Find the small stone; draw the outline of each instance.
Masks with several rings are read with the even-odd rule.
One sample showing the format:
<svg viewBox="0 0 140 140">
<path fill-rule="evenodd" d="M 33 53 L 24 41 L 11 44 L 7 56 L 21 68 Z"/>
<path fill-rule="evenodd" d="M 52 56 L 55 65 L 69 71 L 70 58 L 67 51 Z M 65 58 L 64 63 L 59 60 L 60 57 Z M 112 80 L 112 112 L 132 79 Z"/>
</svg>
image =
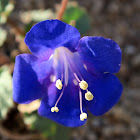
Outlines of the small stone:
<svg viewBox="0 0 140 140">
<path fill-rule="evenodd" d="M 139 88 L 140 86 L 140 75 L 138 74 L 134 75 L 132 75 L 131 78 L 130 82 L 130 86 L 134 88 Z"/>
<path fill-rule="evenodd" d="M 136 49 L 135 46 L 131 45 L 127 45 L 125 49 L 124 48 L 124 52 L 128 55 L 134 55 L 136 53 Z"/>
<path fill-rule="evenodd" d="M 97 140 L 97 136 L 92 132 L 90 132 L 89 134 L 88 132 L 87 139 L 90 140 Z"/>
<path fill-rule="evenodd" d="M 132 66 L 135 68 L 140 68 L 140 54 L 136 55 L 132 60 Z"/>
<path fill-rule="evenodd" d="M 10 53 L 11 58 L 14 58 L 21 53 L 20 52 L 18 49 L 14 49 L 11 53 L 11 55 Z"/>
<path fill-rule="evenodd" d="M 0 66 L 2 66 L 2 65 L 10 63 L 10 61 L 9 57 L 4 54 L 5 53 L 0 53 Z"/>
<path fill-rule="evenodd" d="M 124 78 L 128 77 L 130 73 L 129 70 L 128 64 L 126 64 L 122 63 L 121 66 L 119 73 L 119 75 L 123 78 Z"/>
</svg>

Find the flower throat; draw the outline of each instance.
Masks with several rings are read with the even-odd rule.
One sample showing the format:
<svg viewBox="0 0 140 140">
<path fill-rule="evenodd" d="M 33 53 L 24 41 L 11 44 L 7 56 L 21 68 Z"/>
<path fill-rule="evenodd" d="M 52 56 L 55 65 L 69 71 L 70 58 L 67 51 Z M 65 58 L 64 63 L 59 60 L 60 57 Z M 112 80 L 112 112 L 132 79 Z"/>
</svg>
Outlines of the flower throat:
<svg viewBox="0 0 140 140">
<path fill-rule="evenodd" d="M 54 68 L 61 66 L 61 78 L 56 80 L 55 83 L 56 81 L 55 85 L 58 90 L 61 90 L 61 93 L 56 102 L 54 106 L 54 107 L 51 108 L 51 112 L 59 112 L 59 108 L 57 106 L 63 95 L 65 87 L 68 85 L 69 77 L 69 72 L 70 70 L 73 74 L 75 78 L 74 81 L 75 86 L 78 86 L 79 90 L 80 107 L 80 112 L 81 112 L 80 116 L 80 120 L 83 121 L 86 119 L 87 119 L 87 115 L 84 111 L 83 113 L 82 104 L 82 93 L 81 89 L 86 91 L 85 95 L 85 99 L 89 101 L 93 100 L 94 96 L 93 95 L 88 89 L 88 84 L 82 77 L 78 69 L 75 64 L 72 60 L 73 55 L 71 51 L 64 47 L 60 47 L 56 49 L 54 55 L 49 58 L 54 60 Z M 59 66 L 58 65 L 59 62 L 61 62 L 61 65 Z"/>
</svg>

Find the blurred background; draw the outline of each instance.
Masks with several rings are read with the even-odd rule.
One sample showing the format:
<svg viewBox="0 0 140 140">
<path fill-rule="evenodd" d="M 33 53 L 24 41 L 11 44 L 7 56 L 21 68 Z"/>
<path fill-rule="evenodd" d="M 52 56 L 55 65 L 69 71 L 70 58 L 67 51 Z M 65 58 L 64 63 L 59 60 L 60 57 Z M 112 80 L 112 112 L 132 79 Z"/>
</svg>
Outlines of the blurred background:
<svg viewBox="0 0 140 140">
<path fill-rule="evenodd" d="M 43 20 L 55 18 L 60 8 L 61 0 L 0 0 L 0 140 L 140 140 L 140 40 L 140 23 L 140 1 L 138 0 L 76 0 L 74 1 L 70 0 L 61 21 L 68 23 L 75 21 L 75 25 L 83 36 L 103 36 L 115 40 L 121 48 L 123 52 L 121 70 L 117 75 L 122 83 L 124 88 L 122 97 L 117 105 L 104 115 L 99 117 L 96 117 L 90 114 L 86 123 L 84 126 L 76 128 L 68 128 L 57 124 L 52 121 L 39 116 L 36 111 L 39 105 L 39 101 L 36 101 L 28 105 L 19 105 L 13 102 L 12 97 L 12 75 L 14 66 L 15 58 L 18 54 L 30 52 L 24 42 L 25 33 L 36 23 Z"/>
</svg>

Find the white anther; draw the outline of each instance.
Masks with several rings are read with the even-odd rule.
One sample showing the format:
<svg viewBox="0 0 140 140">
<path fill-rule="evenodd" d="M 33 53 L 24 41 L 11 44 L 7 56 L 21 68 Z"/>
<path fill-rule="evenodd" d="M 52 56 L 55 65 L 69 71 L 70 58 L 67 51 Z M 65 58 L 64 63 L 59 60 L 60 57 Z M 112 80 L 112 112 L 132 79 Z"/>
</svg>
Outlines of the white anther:
<svg viewBox="0 0 140 140">
<path fill-rule="evenodd" d="M 52 107 L 51 110 L 51 112 L 58 112 L 59 111 L 58 107 L 54 106 L 56 107 Z"/>
<path fill-rule="evenodd" d="M 80 120 L 83 121 L 86 119 L 87 119 L 87 114 L 85 113 L 81 113 L 80 116 Z"/>
<path fill-rule="evenodd" d="M 55 107 L 52 107 L 51 110 L 51 112 L 55 112 Z"/>
<path fill-rule="evenodd" d="M 56 82 L 55 86 L 60 90 L 61 90 L 63 85 L 62 84 L 61 80 L 59 78 Z"/>
<path fill-rule="evenodd" d="M 84 90 L 86 90 L 88 87 L 88 83 L 86 81 L 82 80 L 79 84 L 80 88 Z"/>
<path fill-rule="evenodd" d="M 89 101 L 93 100 L 94 97 L 93 94 L 89 91 L 88 90 L 86 94 L 85 92 L 85 99 Z"/>
<path fill-rule="evenodd" d="M 58 107 L 55 107 L 55 112 L 58 112 L 59 111 Z"/>
</svg>

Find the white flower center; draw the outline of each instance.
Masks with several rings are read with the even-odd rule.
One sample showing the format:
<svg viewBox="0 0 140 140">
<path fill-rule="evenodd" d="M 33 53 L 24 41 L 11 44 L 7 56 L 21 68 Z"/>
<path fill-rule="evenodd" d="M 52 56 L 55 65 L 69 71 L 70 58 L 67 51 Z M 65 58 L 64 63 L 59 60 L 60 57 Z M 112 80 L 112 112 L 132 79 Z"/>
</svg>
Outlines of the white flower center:
<svg viewBox="0 0 140 140">
<path fill-rule="evenodd" d="M 60 47 L 55 50 L 54 54 L 51 59 L 53 59 L 54 63 L 54 69 L 55 69 L 61 70 L 61 78 L 58 78 L 55 85 L 57 89 L 62 90 L 62 91 L 59 97 L 56 102 L 54 107 L 51 108 L 51 112 L 59 112 L 59 110 L 57 106 L 62 96 L 63 96 L 64 90 L 65 87 L 68 86 L 69 76 L 69 71 L 71 70 L 75 78 L 72 82 L 76 87 L 77 86 L 79 86 L 79 91 L 80 105 L 80 109 L 81 113 L 80 116 L 80 120 L 83 121 L 86 119 L 87 119 L 87 114 L 83 112 L 82 105 L 82 93 L 81 89 L 87 91 L 85 94 L 85 99 L 89 101 L 93 100 L 94 96 L 93 95 L 90 91 L 88 91 L 88 83 L 84 80 L 80 74 L 80 73 L 74 62 L 73 57 L 73 53 L 70 51 L 65 47 Z M 83 66 L 85 69 L 85 63 L 84 65 L 80 65 Z M 77 81 L 79 84 L 75 84 Z M 73 82 L 75 79 L 76 81 L 76 82 Z M 76 74 L 77 73 L 79 74 Z"/>
</svg>

